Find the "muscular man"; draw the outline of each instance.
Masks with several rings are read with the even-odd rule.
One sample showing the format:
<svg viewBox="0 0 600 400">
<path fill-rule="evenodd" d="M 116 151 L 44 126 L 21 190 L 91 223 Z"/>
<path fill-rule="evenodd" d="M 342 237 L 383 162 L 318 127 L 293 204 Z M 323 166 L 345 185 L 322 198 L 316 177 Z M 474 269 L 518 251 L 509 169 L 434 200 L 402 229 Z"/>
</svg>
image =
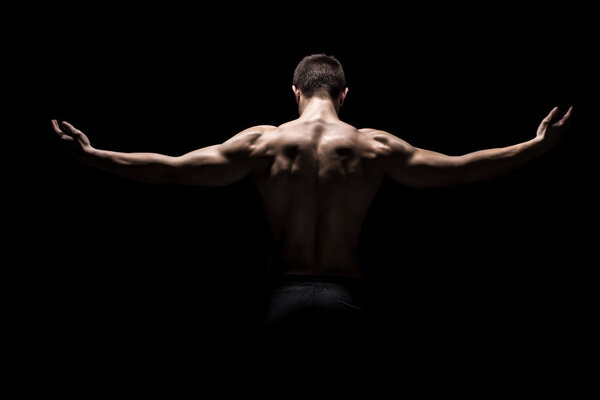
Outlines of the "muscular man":
<svg viewBox="0 0 600 400">
<path fill-rule="evenodd" d="M 496 177 L 514 169 L 551 149 L 566 131 L 571 120 L 572 106 L 561 118 L 556 107 L 545 117 L 530 140 L 507 147 L 482 150 L 458 156 L 451 156 L 415 147 L 390 133 L 375 129 L 358 129 L 340 120 L 338 114 L 348 92 L 342 66 L 336 58 L 322 54 L 306 56 L 295 68 L 292 87 L 299 110 L 299 118 L 279 126 L 261 125 L 246 129 L 223 143 L 199 149 L 178 157 L 152 153 L 125 153 L 95 149 L 85 134 L 67 122 L 52 121 L 54 130 L 70 152 L 84 163 L 132 180 L 156 184 L 219 186 L 231 184 L 250 175 L 263 200 L 274 243 L 273 270 L 281 278 L 274 288 L 267 314 L 267 328 L 272 332 L 297 332 L 298 327 L 304 327 L 305 334 L 321 335 L 327 329 L 348 328 L 358 320 L 363 308 L 360 292 L 356 290 L 361 273 L 358 257 L 359 234 L 368 209 L 385 176 L 410 187 L 436 187 L 467 184 Z"/>
</svg>

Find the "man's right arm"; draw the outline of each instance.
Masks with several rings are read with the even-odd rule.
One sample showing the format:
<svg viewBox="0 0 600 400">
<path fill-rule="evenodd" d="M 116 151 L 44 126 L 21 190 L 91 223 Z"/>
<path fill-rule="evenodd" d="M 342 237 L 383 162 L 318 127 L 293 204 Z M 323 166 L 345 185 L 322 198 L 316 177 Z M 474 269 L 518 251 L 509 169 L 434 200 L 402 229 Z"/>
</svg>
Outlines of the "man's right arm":
<svg viewBox="0 0 600 400">
<path fill-rule="evenodd" d="M 509 172 L 548 151 L 557 144 L 560 139 L 567 130 L 571 119 L 572 109 L 571 107 L 561 119 L 558 114 L 558 108 L 554 108 L 540 124 L 534 138 L 514 145 L 498 148 L 485 149 L 458 156 L 452 156 L 412 146 L 406 142 L 386 132 L 374 133 L 372 138 L 384 145 L 387 151 L 385 171 L 390 178 L 400 183 L 415 187 L 436 187 L 464 185 L 494 178 Z"/>
</svg>

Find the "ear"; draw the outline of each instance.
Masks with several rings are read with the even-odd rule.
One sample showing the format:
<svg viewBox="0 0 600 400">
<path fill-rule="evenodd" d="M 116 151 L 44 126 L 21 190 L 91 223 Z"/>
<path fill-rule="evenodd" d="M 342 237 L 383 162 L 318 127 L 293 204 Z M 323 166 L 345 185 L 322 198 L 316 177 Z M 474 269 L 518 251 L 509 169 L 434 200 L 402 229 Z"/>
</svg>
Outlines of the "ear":
<svg viewBox="0 0 600 400">
<path fill-rule="evenodd" d="M 340 106 L 342 106 L 344 102 L 346 97 L 349 90 L 349 89 L 347 86 L 342 93 L 340 95 Z"/>
<path fill-rule="evenodd" d="M 292 85 L 292 89 L 294 93 L 296 100 L 297 104 L 299 104 L 301 92 L 295 85 Z"/>
</svg>

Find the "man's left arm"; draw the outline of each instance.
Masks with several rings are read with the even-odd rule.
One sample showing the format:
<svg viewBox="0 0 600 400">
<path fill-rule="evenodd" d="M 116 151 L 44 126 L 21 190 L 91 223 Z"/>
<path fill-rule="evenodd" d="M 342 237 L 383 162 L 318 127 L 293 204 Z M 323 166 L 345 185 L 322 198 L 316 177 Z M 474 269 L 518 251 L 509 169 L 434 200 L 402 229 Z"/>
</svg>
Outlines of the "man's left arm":
<svg viewBox="0 0 600 400">
<path fill-rule="evenodd" d="M 223 143 L 202 148 L 177 157 L 156 153 L 143 153 L 139 152 L 129 153 L 105 150 L 94 148 L 86 134 L 64 121 L 60 124 L 53 119 L 53 129 L 65 146 L 66 150 L 77 159 L 86 164 L 124 178 L 140 182 L 154 184 L 220 186 L 232 184 L 242 179 L 253 171 L 262 167 L 267 159 L 257 148 L 256 143 L 263 133 L 276 128 L 272 126 L 257 126 L 244 130 Z"/>
</svg>

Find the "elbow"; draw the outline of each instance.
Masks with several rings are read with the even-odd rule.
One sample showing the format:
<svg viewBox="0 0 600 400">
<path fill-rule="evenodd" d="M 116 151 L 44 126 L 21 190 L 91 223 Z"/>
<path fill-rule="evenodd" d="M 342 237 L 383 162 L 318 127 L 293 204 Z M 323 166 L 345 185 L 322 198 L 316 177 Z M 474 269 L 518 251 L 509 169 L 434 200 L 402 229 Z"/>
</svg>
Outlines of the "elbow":
<svg viewBox="0 0 600 400">
<path fill-rule="evenodd" d="M 473 181 L 473 175 L 461 157 L 451 157 L 447 156 L 435 165 L 424 167 L 418 175 L 421 177 L 416 183 L 419 187 L 426 188 L 443 188 L 465 186 L 469 184 Z"/>
<path fill-rule="evenodd" d="M 466 156 L 454 156 L 448 158 L 448 164 L 445 169 L 446 171 L 446 186 L 451 187 L 455 187 L 466 186 L 480 180 L 480 172 L 477 168 L 473 168 L 473 165 Z"/>
<path fill-rule="evenodd" d="M 187 175 L 184 167 L 170 165 L 165 167 L 157 177 L 156 183 L 162 185 L 174 186 L 187 184 L 186 177 Z"/>
<path fill-rule="evenodd" d="M 179 185 L 185 183 L 183 182 L 185 175 L 185 167 L 178 162 L 177 158 L 173 158 L 167 161 L 163 160 L 153 166 L 155 167 L 150 169 L 151 173 L 147 175 L 147 183 L 158 185 Z"/>
</svg>

